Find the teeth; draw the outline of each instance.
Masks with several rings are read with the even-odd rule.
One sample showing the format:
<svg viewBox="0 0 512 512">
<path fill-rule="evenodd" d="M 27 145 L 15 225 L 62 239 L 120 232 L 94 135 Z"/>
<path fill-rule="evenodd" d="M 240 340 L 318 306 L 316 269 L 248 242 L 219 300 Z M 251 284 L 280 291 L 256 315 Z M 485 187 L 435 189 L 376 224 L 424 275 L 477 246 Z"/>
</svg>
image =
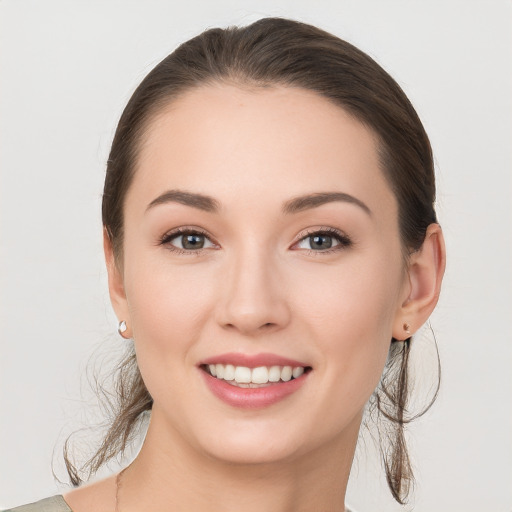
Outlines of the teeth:
<svg viewBox="0 0 512 512">
<path fill-rule="evenodd" d="M 297 378 L 301 376 L 304 372 L 304 368 L 302 367 L 294 367 L 292 373 L 293 378 Z"/>
<path fill-rule="evenodd" d="M 229 364 L 225 366 L 224 375 L 224 380 L 231 381 L 231 380 L 235 380 L 235 368 L 233 365 L 229 365 Z"/>
<path fill-rule="evenodd" d="M 285 382 L 289 381 L 293 378 L 298 378 L 305 372 L 305 367 L 278 366 L 264 367 L 266 366 L 252 368 L 240 366 L 217 364 L 212 364 L 207 366 L 210 374 L 216 378 L 228 381 L 234 381 L 244 387 L 249 387 L 250 384 L 262 384 L 273 383 L 281 381 Z"/>
<path fill-rule="evenodd" d="M 223 379 L 224 377 L 224 365 L 220 364 L 216 364 L 216 377 L 220 379 Z"/>
<path fill-rule="evenodd" d="M 252 370 L 252 376 L 251 380 L 253 383 L 260 384 L 267 383 L 269 380 L 269 372 L 267 368 L 265 367 L 257 367 Z"/>
<path fill-rule="evenodd" d="M 293 371 L 291 366 L 284 366 L 281 372 L 281 380 L 286 381 L 284 382 L 291 380 L 292 375 L 292 371 Z"/>
<path fill-rule="evenodd" d="M 277 366 L 272 366 L 269 370 L 269 381 L 272 382 L 278 382 L 281 378 L 281 367 Z"/>
<path fill-rule="evenodd" d="M 243 367 L 239 366 L 240 367 L 236 367 L 235 371 L 234 380 L 238 383 L 250 383 L 251 381 L 251 369 L 247 367 Z"/>
</svg>

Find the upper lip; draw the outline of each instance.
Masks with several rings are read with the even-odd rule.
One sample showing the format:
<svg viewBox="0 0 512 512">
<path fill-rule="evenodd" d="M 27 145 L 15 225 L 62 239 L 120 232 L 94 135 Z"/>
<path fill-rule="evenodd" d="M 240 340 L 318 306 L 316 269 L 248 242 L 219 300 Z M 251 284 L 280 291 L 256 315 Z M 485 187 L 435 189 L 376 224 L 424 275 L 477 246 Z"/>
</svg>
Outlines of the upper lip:
<svg viewBox="0 0 512 512">
<path fill-rule="evenodd" d="M 235 353 L 226 353 L 207 358 L 201 361 L 199 365 L 222 364 L 230 364 L 236 366 L 242 366 L 252 368 L 267 366 L 281 366 L 304 367 L 309 366 L 303 362 L 270 353 L 249 354 Z"/>
</svg>

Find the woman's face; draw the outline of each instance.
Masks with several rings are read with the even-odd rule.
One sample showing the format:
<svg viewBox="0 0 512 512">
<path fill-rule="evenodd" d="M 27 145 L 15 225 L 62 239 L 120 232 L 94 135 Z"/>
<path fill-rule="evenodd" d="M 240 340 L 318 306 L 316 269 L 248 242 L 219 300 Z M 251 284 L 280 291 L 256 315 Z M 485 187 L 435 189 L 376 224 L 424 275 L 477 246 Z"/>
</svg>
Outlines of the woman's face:
<svg viewBox="0 0 512 512">
<path fill-rule="evenodd" d="M 122 277 L 124 288 L 115 310 L 121 319 L 126 319 L 134 339 L 140 370 L 154 402 L 152 422 L 157 422 L 159 431 L 201 454 L 231 462 L 265 462 L 293 459 L 356 437 L 364 405 L 378 383 L 409 286 L 400 245 L 396 200 L 381 170 L 374 135 L 343 110 L 313 92 L 285 87 L 247 88 L 219 85 L 194 89 L 173 102 L 153 120 L 148 129 L 125 205 L 125 232 Z"/>
</svg>

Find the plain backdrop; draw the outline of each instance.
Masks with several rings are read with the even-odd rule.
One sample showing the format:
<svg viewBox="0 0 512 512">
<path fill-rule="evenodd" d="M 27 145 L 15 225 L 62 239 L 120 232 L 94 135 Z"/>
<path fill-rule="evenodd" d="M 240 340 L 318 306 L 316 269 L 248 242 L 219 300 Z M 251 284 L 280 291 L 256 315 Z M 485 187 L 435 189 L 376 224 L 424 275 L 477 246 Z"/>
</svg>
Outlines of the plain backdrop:
<svg viewBox="0 0 512 512">
<path fill-rule="evenodd" d="M 412 504 L 404 509 L 431 512 L 510 512 L 512 475 L 511 418 L 512 217 L 511 213 L 512 73 L 512 2 L 487 0 L 233 1 L 4 0 L 0 2 L 0 474 L 0 508 L 34 500 L 66 489 L 55 483 L 51 469 L 64 478 L 60 452 L 64 436 L 82 426 L 88 400 L 85 370 L 92 353 L 118 354 L 121 342 L 115 333 L 116 323 L 109 304 L 101 245 L 100 201 L 106 160 L 116 122 L 130 94 L 144 75 L 177 45 L 208 27 L 250 23 L 263 16 L 285 16 L 312 23 L 354 43 L 375 58 L 401 84 L 416 108 L 430 136 L 436 157 L 439 217 L 447 240 L 448 266 L 441 301 L 431 321 L 439 346 L 443 370 L 442 388 L 435 408 L 410 428 L 410 443 L 418 481 Z M 371 446 L 360 453 L 350 484 L 347 502 L 359 512 L 403 510 L 391 498 Z"/>
</svg>

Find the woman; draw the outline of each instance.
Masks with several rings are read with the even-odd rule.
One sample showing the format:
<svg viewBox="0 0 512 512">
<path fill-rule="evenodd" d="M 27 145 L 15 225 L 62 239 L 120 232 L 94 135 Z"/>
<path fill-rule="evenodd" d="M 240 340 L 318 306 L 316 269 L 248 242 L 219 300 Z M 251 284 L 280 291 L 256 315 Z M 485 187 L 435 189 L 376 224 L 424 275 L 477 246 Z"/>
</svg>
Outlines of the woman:
<svg viewBox="0 0 512 512">
<path fill-rule="evenodd" d="M 443 236 L 434 211 L 435 186 L 431 147 L 420 121 L 398 84 L 370 58 L 349 44 L 314 27 L 283 19 L 264 19 L 244 28 L 210 30 L 183 44 L 148 75 L 131 98 L 119 122 L 109 158 L 103 198 L 104 243 L 111 299 L 119 322 L 119 334 L 133 343 L 134 351 L 123 365 L 120 409 L 101 448 L 88 463 L 93 472 L 124 448 L 144 412 L 152 411 L 144 444 L 134 461 L 119 474 L 19 510 L 86 511 L 197 510 L 344 511 L 345 493 L 360 427 L 368 403 L 390 424 L 380 432 L 390 440 L 381 448 L 390 490 L 400 503 L 406 499 L 412 476 L 402 430 L 407 420 L 407 362 L 413 334 L 425 323 L 437 303 L 445 264 Z M 79 473 L 68 460 L 71 481 L 80 484 Z"/>
</svg>

